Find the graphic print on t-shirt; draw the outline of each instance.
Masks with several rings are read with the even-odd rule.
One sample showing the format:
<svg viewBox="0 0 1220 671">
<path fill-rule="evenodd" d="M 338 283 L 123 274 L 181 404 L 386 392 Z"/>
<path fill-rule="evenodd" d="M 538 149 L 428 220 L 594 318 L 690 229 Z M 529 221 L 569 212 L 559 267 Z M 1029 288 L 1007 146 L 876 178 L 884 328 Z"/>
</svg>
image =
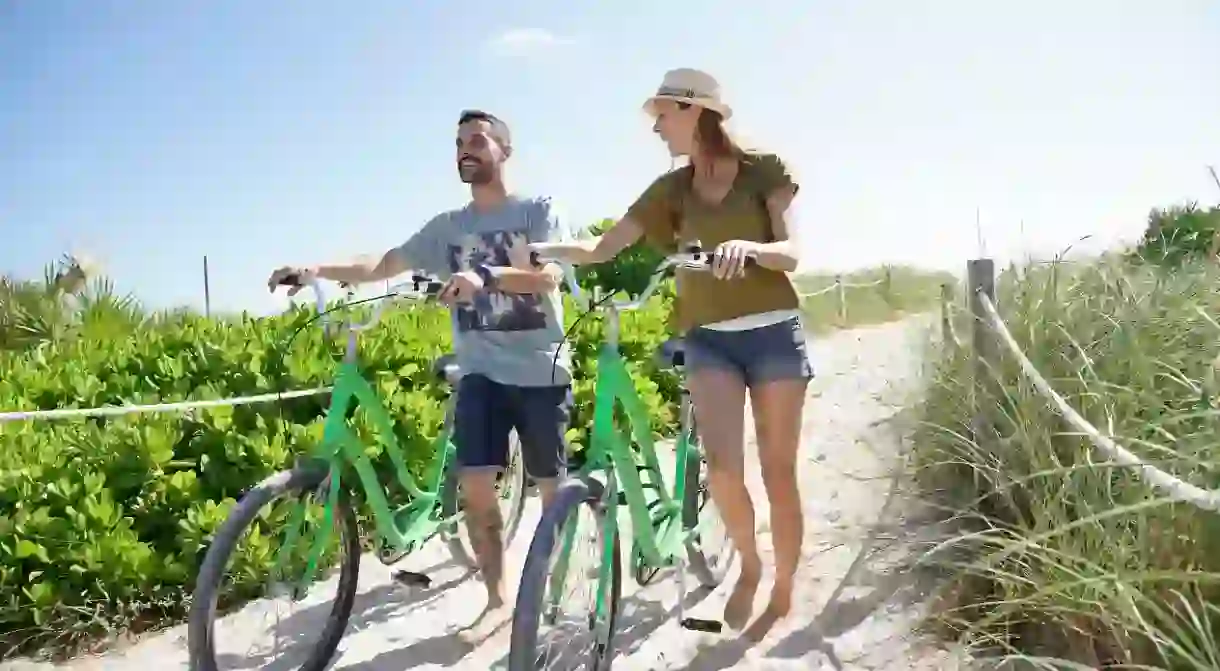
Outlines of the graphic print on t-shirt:
<svg viewBox="0 0 1220 671">
<path fill-rule="evenodd" d="M 482 290 L 474 297 L 472 303 L 455 305 L 458 330 L 463 331 L 521 331 L 543 329 L 546 324 L 540 296 L 532 294 L 510 294 L 494 290 Z M 457 244 L 448 246 L 449 269 L 454 273 L 469 271 L 479 264 L 494 266 L 510 266 L 521 269 L 531 269 L 526 235 L 520 232 L 497 231 L 463 235 Z"/>
</svg>

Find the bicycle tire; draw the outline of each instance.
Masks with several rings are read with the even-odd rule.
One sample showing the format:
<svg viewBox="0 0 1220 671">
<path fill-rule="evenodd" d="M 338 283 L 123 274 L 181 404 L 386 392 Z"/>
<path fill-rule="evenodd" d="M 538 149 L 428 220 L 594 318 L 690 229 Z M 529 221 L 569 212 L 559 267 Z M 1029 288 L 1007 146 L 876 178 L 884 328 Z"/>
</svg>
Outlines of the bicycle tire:
<svg viewBox="0 0 1220 671">
<path fill-rule="evenodd" d="M 691 428 L 689 438 L 690 443 L 686 458 L 684 493 L 682 505 L 682 521 L 685 529 L 693 529 L 699 525 L 701 513 L 710 496 L 700 474 L 706 460 L 702 454 L 692 410 Z M 702 586 L 708 587 L 718 586 L 724 579 L 736 556 L 736 550 L 730 542 L 722 556 L 709 555 L 697 539 L 686 542 L 688 561 L 691 571 Z"/>
<path fill-rule="evenodd" d="M 243 495 L 223 524 L 218 529 L 201 565 L 196 582 L 188 622 L 189 667 L 191 671 L 218 671 L 213 634 L 218 590 L 230 557 L 243 533 L 265 506 L 285 497 L 317 488 L 328 474 L 324 469 L 299 467 L 270 476 Z M 350 618 L 358 585 L 359 566 L 362 552 L 356 516 L 344 491 L 335 512 L 335 520 L 339 527 L 345 558 L 341 567 L 336 598 L 319 640 L 301 667 L 299 671 L 324 671 L 330 665 Z"/>
<path fill-rule="evenodd" d="M 543 618 L 551 560 L 561 528 L 582 504 L 590 506 L 600 529 L 604 529 L 605 508 L 604 489 L 601 483 L 593 480 L 573 479 L 565 482 L 558 488 L 550 506 L 544 510 L 531 544 L 524 564 L 513 616 L 507 671 L 535 671 L 538 663 L 538 631 Z M 617 531 L 613 541 L 613 555 L 610 579 L 608 637 L 603 648 L 595 642 L 590 652 L 594 657 L 593 669 L 597 671 L 609 671 L 614 657 L 613 646 L 621 593 L 622 575 L 619 539 Z"/>
<path fill-rule="evenodd" d="M 509 447 L 509 464 L 513 463 L 514 451 L 518 466 L 515 475 L 505 475 L 515 478 L 513 499 L 510 503 L 508 514 L 503 518 L 502 539 L 502 546 L 507 547 L 515 537 L 522 517 L 525 503 L 526 477 L 520 443 L 514 430 Z M 442 488 L 441 496 L 442 516 L 446 518 L 453 516 L 458 512 L 460 504 L 460 492 L 459 473 L 455 463 L 451 462 L 447 465 L 447 471 Z M 460 564 L 468 568 L 476 568 L 477 564 L 473 556 L 473 549 L 468 549 L 462 538 L 461 530 L 454 533 L 443 533 L 444 540 L 453 558 Z"/>
</svg>

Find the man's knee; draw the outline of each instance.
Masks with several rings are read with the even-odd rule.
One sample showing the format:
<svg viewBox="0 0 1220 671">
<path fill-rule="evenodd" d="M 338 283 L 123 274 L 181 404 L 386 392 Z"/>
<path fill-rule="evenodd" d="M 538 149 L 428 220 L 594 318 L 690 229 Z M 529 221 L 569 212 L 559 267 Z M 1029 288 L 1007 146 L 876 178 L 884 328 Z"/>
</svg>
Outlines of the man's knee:
<svg viewBox="0 0 1220 671">
<path fill-rule="evenodd" d="M 553 499 L 560 481 L 560 477 L 551 477 L 547 478 L 535 478 L 535 484 L 537 485 L 542 504 L 544 508 L 550 504 Z"/>
<path fill-rule="evenodd" d="M 517 431 L 521 442 L 522 453 L 527 473 L 541 486 L 542 481 L 559 479 L 565 475 L 567 448 L 565 435 L 569 425 L 572 400 L 570 389 L 563 387 L 546 387 L 542 388 L 520 388 L 516 390 L 519 407 Z"/>
<path fill-rule="evenodd" d="M 478 514 L 498 510 L 498 495 L 496 487 L 498 468 L 487 468 L 467 467 L 461 473 L 459 478 L 463 507 L 469 514 Z"/>
</svg>

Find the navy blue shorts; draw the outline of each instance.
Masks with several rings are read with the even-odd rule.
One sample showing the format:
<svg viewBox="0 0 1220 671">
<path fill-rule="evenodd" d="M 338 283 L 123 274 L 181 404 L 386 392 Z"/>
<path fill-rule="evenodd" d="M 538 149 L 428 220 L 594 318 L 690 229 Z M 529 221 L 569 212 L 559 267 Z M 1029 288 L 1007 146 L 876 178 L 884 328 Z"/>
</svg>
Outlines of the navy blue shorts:
<svg viewBox="0 0 1220 671">
<path fill-rule="evenodd" d="M 457 453 L 457 464 L 463 468 L 504 468 L 508 466 L 509 436 L 514 428 L 521 442 L 522 456 L 527 473 L 534 479 L 547 479 L 561 476 L 565 473 L 567 451 L 565 435 L 570 423 L 572 396 L 569 386 L 526 387 L 501 384 L 481 375 L 469 374 L 463 376 L 458 384 L 453 438 Z"/>
<path fill-rule="evenodd" d="M 747 330 L 716 330 L 699 327 L 689 330 L 684 340 L 686 370 L 692 373 L 708 369 L 718 369 L 737 373 L 749 385 L 787 379 L 812 379 L 813 373 L 801 320 L 795 317 L 777 323 Z"/>
</svg>

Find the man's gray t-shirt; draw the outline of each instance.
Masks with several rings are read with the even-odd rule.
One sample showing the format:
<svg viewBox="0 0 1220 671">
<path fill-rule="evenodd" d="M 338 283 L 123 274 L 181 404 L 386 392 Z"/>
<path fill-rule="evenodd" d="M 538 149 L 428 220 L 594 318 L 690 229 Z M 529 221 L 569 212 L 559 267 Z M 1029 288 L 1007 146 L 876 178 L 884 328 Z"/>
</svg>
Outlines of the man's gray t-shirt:
<svg viewBox="0 0 1220 671">
<path fill-rule="evenodd" d="M 546 294 L 515 294 L 483 289 L 470 303 L 453 305 L 452 316 L 454 351 L 463 374 L 479 374 L 501 384 L 529 387 L 567 385 L 571 380 L 568 347 L 561 347 L 564 337 L 562 301 L 559 289 Z M 566 240 L 569 236 L 550 198 L 510 197 L 498 210 L 478 213 L 472 205 L 436 216 L 398 249 L 409 268 L 445 278 L 457 272 L 469 271 L 479 264 L 533 270 L 528 243 Z"/>
</svg>

